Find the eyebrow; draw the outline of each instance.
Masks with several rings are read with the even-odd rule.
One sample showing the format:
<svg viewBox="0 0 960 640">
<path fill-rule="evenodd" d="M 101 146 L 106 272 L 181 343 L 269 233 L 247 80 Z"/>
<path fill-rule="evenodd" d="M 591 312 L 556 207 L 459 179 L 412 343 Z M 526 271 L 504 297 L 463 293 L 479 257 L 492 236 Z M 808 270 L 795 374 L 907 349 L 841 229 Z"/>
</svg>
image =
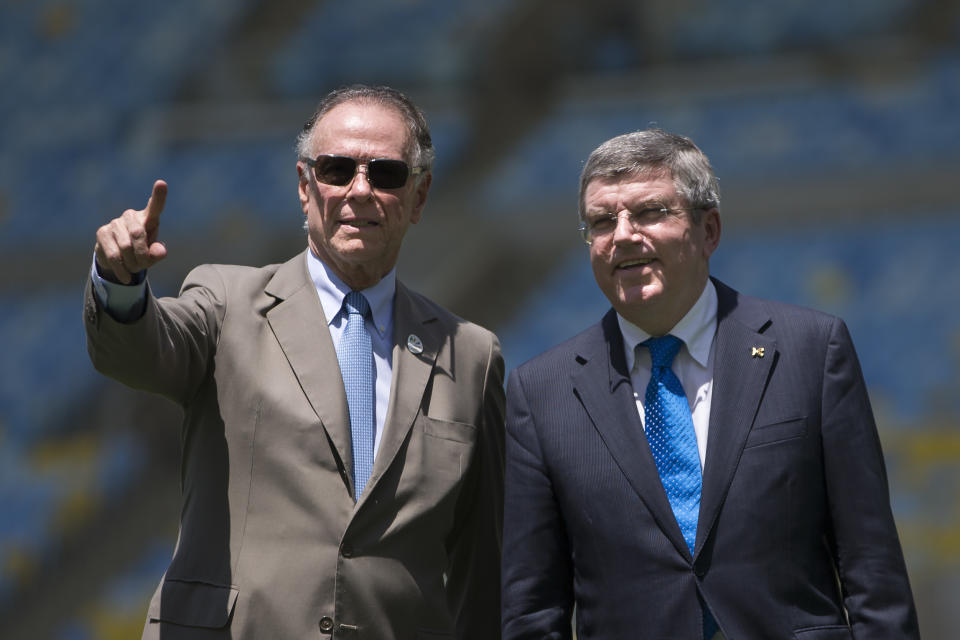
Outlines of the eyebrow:
<svg viewBox="0 0 960 640">
<path fill-rule="evenodd" d="M 588 217 L 615 216 L 614 212 L 607 209 L 595 208 L 597 209 L 589 209 L 584 212 L 584 216 Z"/>
<path fill-rule="evenodd" d="M 643 201 L 631 209 L 639 210 L 648 209 L 660 209 L 665 208 L 670 209 L 671 207 L 667 205 L 663 199 L 652 198 Z M 585 210 L 585 215 L 613 215 L 616 213 L 606 208 L 595 208 Z"/>
</svg>

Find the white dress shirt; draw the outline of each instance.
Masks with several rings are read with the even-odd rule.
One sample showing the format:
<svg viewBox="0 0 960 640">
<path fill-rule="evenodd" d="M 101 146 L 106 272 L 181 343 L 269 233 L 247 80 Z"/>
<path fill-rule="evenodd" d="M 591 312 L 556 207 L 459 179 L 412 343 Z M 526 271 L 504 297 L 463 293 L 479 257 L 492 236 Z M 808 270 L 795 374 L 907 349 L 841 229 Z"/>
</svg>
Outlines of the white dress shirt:
<svg viewBox="0 0 960 640">
<path fill-rule="evenodd" d="M 683 344 L 671 367 L 683 386 L 692 414 L 701 466 L 704 467 L 709 428 L 709 420 L 713 382 L 714 338 L 717 326 L 717 295 L 715 286 L 709 281 L 695 304 L 669 333 L 682 340 Z M 637 409 L 645 429 L 645 392 L 651 376 L 651 358 L 648 348 L 636 349 L 637 345 L 648 339 L 650 335 L 618 314 L 618 321 L 623 336 L 626 361 L 630 373 Z"/>
</svg>

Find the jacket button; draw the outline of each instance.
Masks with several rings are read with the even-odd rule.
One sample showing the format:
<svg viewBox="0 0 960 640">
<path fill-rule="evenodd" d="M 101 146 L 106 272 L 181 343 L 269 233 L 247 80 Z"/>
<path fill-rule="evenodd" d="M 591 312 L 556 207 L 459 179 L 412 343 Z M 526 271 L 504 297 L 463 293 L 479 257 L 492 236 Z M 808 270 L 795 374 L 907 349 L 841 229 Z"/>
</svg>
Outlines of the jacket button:
<svg viewBox="0 0 960 640">
<path fill-rule="evenodd" d="M 321 632 L 326 633 L 331 633 L 333 629 L 334 624 L 332 619 L 328 616 L 323 616 L 319 622 L 319 628 Z"/>
<path fill-rule="evenodd" d="M 350 545 L 344 544 L 341 548 L 341 555 L 346 558 L 350 558 L 353 554 L 353 550 Z"/>
</svg>

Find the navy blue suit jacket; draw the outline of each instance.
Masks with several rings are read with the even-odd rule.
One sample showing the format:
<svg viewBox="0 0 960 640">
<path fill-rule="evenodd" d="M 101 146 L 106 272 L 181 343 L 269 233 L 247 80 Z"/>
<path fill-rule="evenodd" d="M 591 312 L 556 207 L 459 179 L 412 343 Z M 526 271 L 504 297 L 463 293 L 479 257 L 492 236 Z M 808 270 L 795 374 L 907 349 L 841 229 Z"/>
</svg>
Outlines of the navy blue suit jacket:
<svg viewBox="0 0 960 640">
<path fill-rule="evenodd" d="M 860 367 L 846 325 L 838 318 L 807 309 L 743 296 L 716 281 L 719 299 L 712 402 L 696 546 L 690 555 L 663 489 L 638 415 L 614 310 L 598 324 L 513 371 L 507 389 L 507 455 L 503 550 L 503 640 L 571 638 L 570 617 L 575 602 L 578 640 L 630 639 L 680 640 L 702 638 L 701 598 L 709 605 L 729 640 L 919 639 L 915 608 L 892 515 L 882 452 Z"/>
</svg>

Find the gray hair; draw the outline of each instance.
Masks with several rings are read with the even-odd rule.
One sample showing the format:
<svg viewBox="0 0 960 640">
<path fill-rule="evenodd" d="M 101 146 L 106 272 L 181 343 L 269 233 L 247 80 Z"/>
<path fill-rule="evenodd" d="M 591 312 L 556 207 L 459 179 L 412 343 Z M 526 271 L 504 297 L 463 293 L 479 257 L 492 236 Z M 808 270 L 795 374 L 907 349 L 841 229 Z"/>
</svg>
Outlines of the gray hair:
<svg viewBox="0 0 960 640">
<path fill-rule="evenodd" d="M 585 213 L 584 194 L 589 183 L 595 179 L 606 179 L 635 176 L 641 177 L 667 176 L 672 179 L 677 192 L 690 208 L 703 209 L 718 208 L 720 201 L 718 181 L 706 156 L 689 138 L 654 128 L 620 135 L 603 143 L 591 153 L 581 173 L 579 193 L 579 215 L 582 220 Z M 696 211 L 693 216 L 698 224 L 703 211 Z"/>
<path fill-rule="evenodd" d="M 338 105 L 349 102 L 362 102 L 376 104 L 394 109 L 402 116 L 407 125 L 411 142 L 410 157 L 406 159 L 412 166 L 424 168 L 423 176 L 432 169 L 435 154 L 429 129 L 423 112 L 403 93 L 390 87 L 356 84 L 335 89 L 322 98 L 313 114 L 304 125 L 296 140 L 296 151 L 300 157 L 310 156 L 309 142 L 314 126 L 321 118 Z"/>
</svg>

